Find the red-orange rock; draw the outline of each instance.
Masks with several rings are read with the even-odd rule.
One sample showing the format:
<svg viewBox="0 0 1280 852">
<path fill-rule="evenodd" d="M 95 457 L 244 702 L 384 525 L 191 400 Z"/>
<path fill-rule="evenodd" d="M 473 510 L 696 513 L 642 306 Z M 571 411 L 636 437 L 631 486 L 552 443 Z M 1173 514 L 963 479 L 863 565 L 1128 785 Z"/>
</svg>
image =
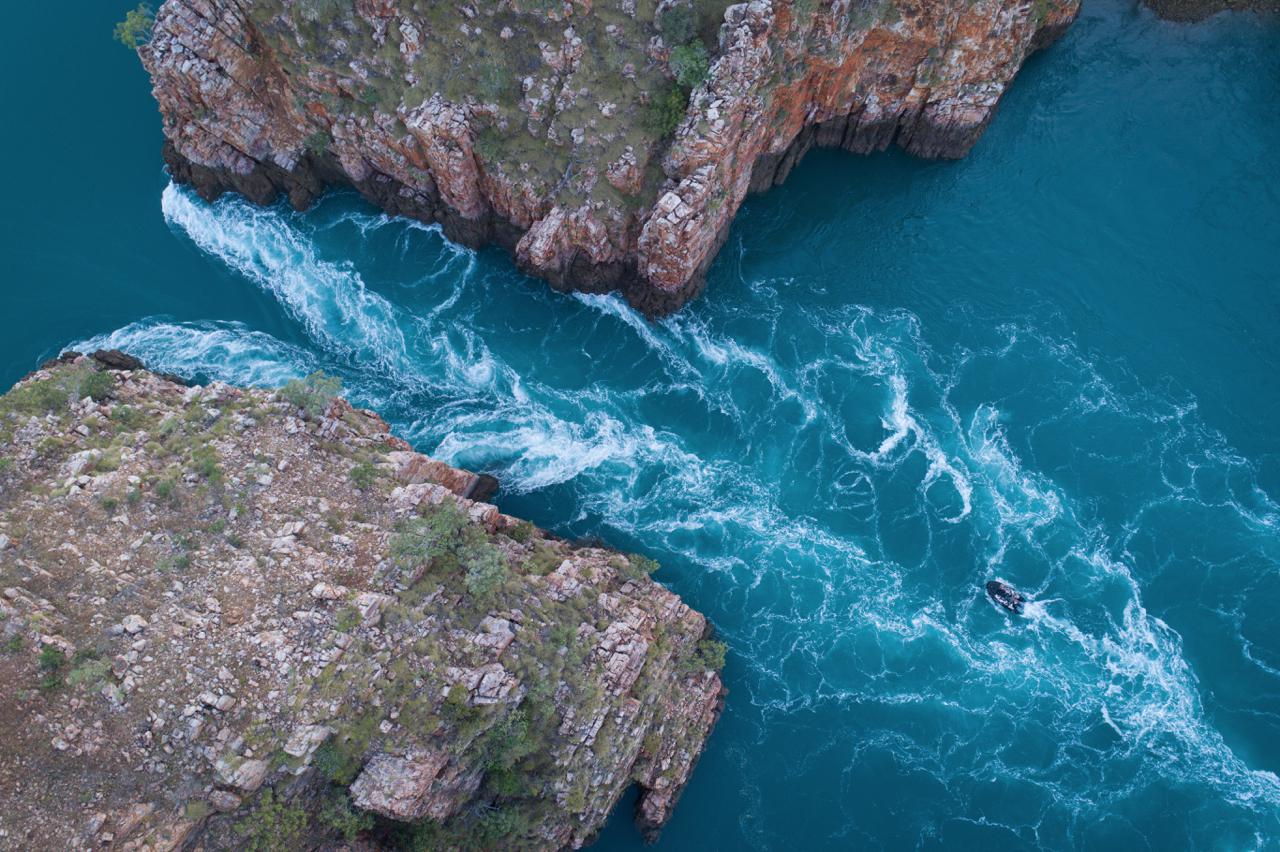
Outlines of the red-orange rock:
<svg viewBox="0 0 1280 852">
<path fill-rule="evenodd" d="M 652 115 L 673 87 L 666 64 L 672 48 L 657 22 L 639 19 L 635 3 L 622 2 L 623 16 L 594 12 L 590 3 L 440 5 L 428 19 L 400 0 L 361 0 L 333 20 L 314 20 L 316 4 L 167 0 L 159 10 L 152 41 L 140 49 L 165 120 L 166 159 L 174 176 L 210 198 L 229 188 L 263 203 L 284 192 L 299 209 L 311 203 L 328 184 L 347 183 L 390 212 L 442 224 L 447 235 L 470 246 L 495 241 L 511 251 L 521 267 L 564 288 L 617 291 L 651 314 L 676 308 L 696 291 L 746 193 L 779 184 L 811 146 L 834 146 L 865 154 L 895 144 L 923 157 L 962 157 L 980 136 L 1025 57 L 1063 32 L 1078 12 L 1080 0 L 890 0 L 871 7 L 850 1 L 753 0 L 726 8 L 707 77 L 693 89 L 683 120 L 670 136 Z"/>
</svg>

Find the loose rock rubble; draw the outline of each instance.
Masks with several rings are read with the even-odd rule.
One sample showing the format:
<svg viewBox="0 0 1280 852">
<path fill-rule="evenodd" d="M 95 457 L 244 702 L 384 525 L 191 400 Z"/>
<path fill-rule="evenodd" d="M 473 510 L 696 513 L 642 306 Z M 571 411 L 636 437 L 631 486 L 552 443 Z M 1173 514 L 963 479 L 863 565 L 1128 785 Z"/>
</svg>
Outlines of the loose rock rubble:
<svg viewBox="0 0 1280 852">
<path fill-rule="evenodd" d="M 336 398 L 316 400 L 219 384 L 191 388 L 139 368 L 71 354 L 27 377 L 0 401 L 0 714 L 0 849 L 335 848 L 347 842 L 375 848 L 412 839 L 424 847 L 557 848 L 581 846 L 595 833 L 628 785 L 640 785 L 639 822 L 650 832 L 666 820 L 721 709 L 720 646 L 710 640 L 705 620 L 648 577 L 644 560 L 557 539 L 464 494 L 477 493 L 481 478 L 415 454 L 375 415 Z"/>
</svg>

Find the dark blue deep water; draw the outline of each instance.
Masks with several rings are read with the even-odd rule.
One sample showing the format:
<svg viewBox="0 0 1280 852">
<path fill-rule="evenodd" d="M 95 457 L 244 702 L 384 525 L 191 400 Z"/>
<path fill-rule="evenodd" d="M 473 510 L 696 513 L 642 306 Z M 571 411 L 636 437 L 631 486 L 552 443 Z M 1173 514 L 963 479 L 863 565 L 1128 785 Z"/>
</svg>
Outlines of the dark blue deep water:
<svg viewBox="0 0 1280 852">
<path fill-rule="evenodd" d="M 1280 847 L 1280 334 L 1280 24 L 1233 15 L 1192 26 L 1163 23 L 1128 0 L 1092 0 L 1066 39 L 1027 65 L 982 143 L 960 164 L 826 152 L 811 155 L 787 185 L 745 205 L 701 301 L 652 326 L 613 298 L 564 296 L 516 273 L 501 252 L 456 249 L 431 228 L 386 218 L 349 195 L 334 194 L 305 216 L 225 199 L 211 206 L 169 183 L 161 168 L 159 122 L 138 63 L 108 38 L 125 2 L 51 12 L 41 3 L 13 7 L 0 66 L 5 96 L 1 386 L 67 346 L 119 345 L 160 368 L 203 379 L 274 384 L 318 367 L 342 375 L 353 398 L 382 412 L 422 450 L 502 478 L 501 506 L 569 536 L 597 536 L 661 560 L 660 579 L 709 616 L 729 645 L 727 711 L 659 848 L 1243 849 Z M 982 583 L 996 575 L 1034 593 L 1026 618 L 1010 619 L 983 598 Z M 640 843 L 620 814 L 598 848 L 632 849 Z"/>
</svg>

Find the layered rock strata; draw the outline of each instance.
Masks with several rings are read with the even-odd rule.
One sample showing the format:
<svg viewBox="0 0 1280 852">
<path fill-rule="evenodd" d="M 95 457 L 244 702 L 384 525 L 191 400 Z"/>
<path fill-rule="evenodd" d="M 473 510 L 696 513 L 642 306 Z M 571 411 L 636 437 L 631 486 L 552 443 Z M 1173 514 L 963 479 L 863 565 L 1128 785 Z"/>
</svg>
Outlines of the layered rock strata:
<svg viewBox="0 0 1280 852">
<path fill-rule="evenodd" d="M 485 480 L 413 452 L 375 415 L 328 396 L 324 382 L 295 383 L 277 394 L 216 384 L 192 388 L 146 371 L 126 356 L 69 357 L 40 369 L 0 399 L 0 715 L 0 849 L 566 848 L 589 841 L 628 786 L 639 786 L 638 821 L 649 832 L 665 822 L 720 711 L 722 646 L 710 640 L 705 619 L 648 577 L 648 560 L 560 540 L 469 497 Z"/>
<path fill-rule="evenodd" d="M 229 188 L 263 204 L 284 193 L 297 208 L 307 207 L 328 185 L 350 185 L 387 211 L 442 224 L 446 235 L 468 245 L 496 242 L 510 250 L 520 267 L 562 288 L 620 292 L 650 314 L 673 309 L 696 292 L 744 196 L 782 181 L 810 146 L 836 146 L 864 154 L 895 144 L 924 157 L 960 157 L 975 143 L 1026 57 L 1061 34 L 1078 13 L 1079 0 L 760 0 L 734 5 L 708 0 L 509 0 L 493 3 L 388 0 L 165 0 L 142 55 L 164 118 L 165 156 L 173 175 L 210 198 Z"/>
</svg>

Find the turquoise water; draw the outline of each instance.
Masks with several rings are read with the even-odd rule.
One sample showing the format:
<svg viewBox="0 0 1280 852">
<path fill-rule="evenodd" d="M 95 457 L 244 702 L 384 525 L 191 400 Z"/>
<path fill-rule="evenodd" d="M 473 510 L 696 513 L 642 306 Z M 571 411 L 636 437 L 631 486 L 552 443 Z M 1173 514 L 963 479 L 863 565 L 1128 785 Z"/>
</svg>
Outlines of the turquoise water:
<svg viewBox="0 0 1280 852">
<path fill-rule="evenodd" d="M 22 6 L 4 58 L 9 199 L 0 231 L 7 269 L 0 383 L 6 385 L 64 346 L 114 345 L 189 377 L 269 384 L 318 368 L 341 374 L 356 401 L 380 409 L 419 449 L 502 478 L 501 506 L 569 536 L 596 536 L 661 560 L 660 579 L 709 616 L 729 645 L 727 710 L 659 848 L 1273 848 L 1280 844 L 1280 446 L 1274 427 L 1280 396 L 1280 164 L 1280 27 L 1241 15 L 1194 26 L 1168 25 L 1126 2 L 1091 0 L 1068 38 L 1029 64 L 971 158 L 955 164 L 818 152 L 784 186 L 745 205 L 702 299 L 675 317 L 649 325 L 612 297 L 558 295 L 516 273 L 501 252 L 458 249 L 432 228 L 385 218 L 350 195 L 334 194 L 305 216 L 227 198 L 211 206 L 169 183 L 160 168 L 158 123 L 140 68 L 107 38 L 117 8 L 56 17 Z M 982 582 L 996 575 L 1034 594 L 1026 618 L 1010 619 L 983 598 Z M 606 828 L 599 849 L 635 849 L 639 843 L 622 813 Z"/>
</svg>

